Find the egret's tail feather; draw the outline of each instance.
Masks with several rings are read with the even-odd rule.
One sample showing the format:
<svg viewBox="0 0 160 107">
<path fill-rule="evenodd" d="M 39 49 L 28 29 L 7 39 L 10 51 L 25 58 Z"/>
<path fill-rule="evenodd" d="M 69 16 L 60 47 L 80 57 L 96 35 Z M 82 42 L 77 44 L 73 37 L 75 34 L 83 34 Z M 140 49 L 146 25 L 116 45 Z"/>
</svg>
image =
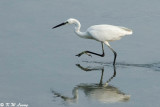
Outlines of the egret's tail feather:
<svg viewBox="0 0 160 107">
<path fill-rule="evenodd" d="M 125 31 L 126 35 L 130 35 L 133 34 L 133 31 L 130 29 L 124 27 L 120 27 Z"/>
</svg>

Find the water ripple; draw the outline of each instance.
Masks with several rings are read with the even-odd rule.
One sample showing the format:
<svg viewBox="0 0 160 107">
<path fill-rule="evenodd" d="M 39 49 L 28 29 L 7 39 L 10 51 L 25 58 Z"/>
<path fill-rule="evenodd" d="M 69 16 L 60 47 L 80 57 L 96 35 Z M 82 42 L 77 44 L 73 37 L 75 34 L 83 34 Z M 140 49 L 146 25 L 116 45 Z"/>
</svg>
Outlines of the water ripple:
<svg viewBox="0 0 160 107">
<path fill-rule="evenodd" d="M 118 67 L 140 67 L 147 68 L 151 69 L 155 71 L 160 71 L 160 62 L 153 63 L 149 64 L 130 64 L 122 62 L 117 62 L 116 65 Z M 88 63 L 93 63 L 102 65 L 107 66 L 112 66 L 112 62 L 105 62 L 91 61 L 82 61 Z"/>
</svg>

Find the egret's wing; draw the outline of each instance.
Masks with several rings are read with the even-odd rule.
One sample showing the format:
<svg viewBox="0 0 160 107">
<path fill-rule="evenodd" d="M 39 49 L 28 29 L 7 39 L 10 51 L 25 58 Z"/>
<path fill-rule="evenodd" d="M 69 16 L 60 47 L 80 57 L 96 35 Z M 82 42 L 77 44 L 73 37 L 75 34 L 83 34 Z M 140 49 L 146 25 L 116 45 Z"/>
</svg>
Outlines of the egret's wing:
<svg viewBox="0 0 160 107">
<path fill-rule="evenodd" d="M 118 40 L 123 36 L 127 35 L 126 31 L 125 29 L 129 30 L 127 28 L 115 26 L 109 25 L 94 25 L 96 26 L 91 26 L 91 27 L 87 29 L 87 32 L 96 40 L 105 42 L 103 41 L 111 41 Z"/>
</svg>

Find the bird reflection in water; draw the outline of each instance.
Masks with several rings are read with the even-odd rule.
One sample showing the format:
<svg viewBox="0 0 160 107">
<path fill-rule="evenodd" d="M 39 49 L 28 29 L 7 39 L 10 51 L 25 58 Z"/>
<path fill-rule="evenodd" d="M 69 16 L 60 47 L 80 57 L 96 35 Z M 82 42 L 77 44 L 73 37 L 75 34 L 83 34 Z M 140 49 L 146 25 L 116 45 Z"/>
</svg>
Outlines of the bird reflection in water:
<svg viewBox="0 0 160 107">
<path fill-rule="evenodd" d="M 86 67 L 86 68 L 80 65 L 81 64 L 77 64 L 75 65 L 84 71 L 90 71 L 101 70 L 101 75 L 100 82 L 98 83 L 93 83 L 89 84 L 85 83 L 82 83 L 73 88 L 72 92 L 73 96 L 74 97 L 70 97 L 64 96 L 60 93 L 57 92 L 53 90 L 50 91 L 55 95 L 53 96 L 58 97 L 62 99 L 66 102 L 71 103 L 77 103 L 78 101 L 78 90 L 81 90 L 89 99 L 99 101 L 103 103 L 107 103 L 124 102 L 129 101 L 130 97 L 130 95 L 126 95 L 126 94 L 122 92 L 117 88 L 112 85 L 109 85 L 109 83 L 116 75 L 116 68 L 114 65 L 113 68 L 114 72 L 112 76 L 104 83 L 103 82 L 103 76 L 104 70 L 104 66 L 99 67 L 95 67 L 91 68 L 92 67 Z"/>
</svg>

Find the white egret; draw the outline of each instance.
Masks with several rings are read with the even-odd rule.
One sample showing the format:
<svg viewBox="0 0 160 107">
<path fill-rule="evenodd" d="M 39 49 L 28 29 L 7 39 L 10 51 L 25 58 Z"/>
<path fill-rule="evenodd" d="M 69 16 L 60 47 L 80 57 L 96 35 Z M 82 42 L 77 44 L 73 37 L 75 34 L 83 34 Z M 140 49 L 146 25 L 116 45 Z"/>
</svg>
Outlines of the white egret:
<svg viewBox="0 0 160 107">
<path fill-rule="evenodd" d="M 70 24 L 74 24 L 75 26 L 75 32 L 79 37 L 87 39 L 91 39 L 101 42 L 102 46 L 102 54 L 95 53 L 90 51 L 84 51 L 76 55 L 76 56 L 80 57 L 82 54 L 86 54 L 90 56 L 92 56 L 89 54 L 93 54 L 99 56 L 104 57 L 105 53 L 104 54 L 104 49 L 103 44 L 106 44 L 114 54 L 114 58 L 113 65 L 115 65 L 117 53 L 112 49 L 109 43 L 111 41 L 113 41 L 121 39 L 121 37 L 125 36 L 126 35 L 130 35 L 132 34 L 132 30 L 124 27 L 118 26 L 108 25 L 104 24 L 100 25 L 95 25 L 90 27 L 85 31 L 87 32 L 81 32 L 80 30 L 81 26 L 80 22 L 76 19 L 71 18 L 66 21 L 58 25 L 53 27 L 52 29 L 59 27 L 63 25 Z"/>
</svg>

